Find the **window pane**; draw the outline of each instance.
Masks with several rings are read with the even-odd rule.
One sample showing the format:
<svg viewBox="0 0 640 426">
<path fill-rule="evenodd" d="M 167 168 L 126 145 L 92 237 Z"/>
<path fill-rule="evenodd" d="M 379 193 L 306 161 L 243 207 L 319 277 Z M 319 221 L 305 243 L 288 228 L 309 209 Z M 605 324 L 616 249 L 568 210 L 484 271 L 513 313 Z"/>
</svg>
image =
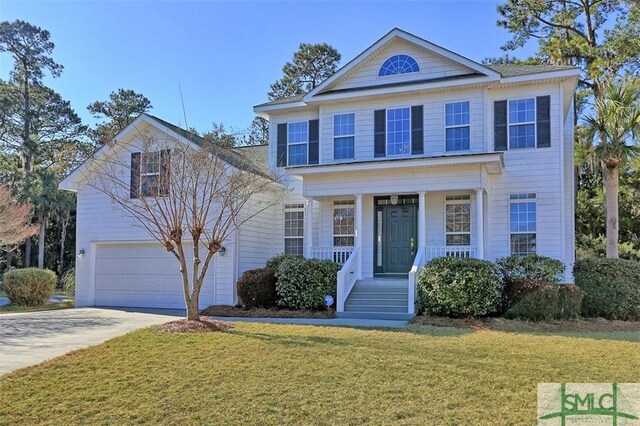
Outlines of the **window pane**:
<svg viewBox="0 0 640 426">
<path fill-rule="evenodd" d="M 140 191 L 143 196 L 154 196 L 158 195 L 158 187 L 159 177 L 158 173 L 153 175 L 140 175 Z"/>
<path fill-rule="evenodd" d="M 285 253 L 287 254 L 300 255 L 304 255 L 303 238 L 285 238 Z"/>
<path fill-rule="evenodd" d="M 513 202 L 510 206 L 510 232 L 536 232 L 536 202 Z"/>
<path fill-rule="evenodd" d="M 289 123 L 288 128 L 288 144 L 307 142 L 308 138 L 308 122 L 304 121 L 306 122 Z"/>
<path fill-rule="evenodd" d="M 338 137 L 334 139 L 334 159 L 354 159 L 354 137 Z"/>
<path fill-rule="evenodd" d="M 289 165 L 300 165 L 307 164 L 307 144 L 301 144 L 299 145 L 295 145 L 289 146 Z"/>
<path fill-rule="evenodd" d="M 511 234 L 510 242 L 511 248 L 511 255 L 524 256 L 536 254 L 536 233 L 528 233 L 526 234 Z"/>
<path fill-rule="evenodd" d="M 334 116 L 334 136 L 354 135 L 355 131 L 355 114 L 350 113 L 348 114 L 340 114 Z"/>
<path fill-rule="evenodd" d="M 535 148 L 535 124 L 528 124 L 526 125 L 520 125 L 510 126 L 509 131 L 510 149 L 529 148 Z"/>
<path fill-rule="evenodd" d="M 154 152 L 145 152 L 141 153 L 141 166 L 140 170 L 141 174 L 151 174 L 160 172 L 160 151 Z"/>
<path fill-rule="evenodd" d="M 448 234 L 446 237 L 446 244 L 447 246 L 470 245 L 470 234 Z"/>
<path fill-rule="evenodd" d="M 469 125 L 469 102 L 458 102 L 456 103 L 450 103 L 445 105 L 446 118 L 445 120 L 446 126 L 450 126 Z"/>
<path fill-rule="evenodd" d="M 518 123 L 531 122 L 535 121 L 535 103 L 533 98 L 528 99 L 514 100 L 509 102 L 509 124 Z"/>
<path fill-rule="evenodd" d="M 298 211 L 296 212 L 285 212 L 285 237 L 289 237 L 298 236 L 302 237 L 304 229 L 304 211 Z"/>
<path fill-rule="evenodd" d="M 395 155 L 410 154 L 411 152 L 410 125 L 410 108 L 401 108 L 399 109 L 391 109 L 387 111 L 387 155 Z"/>
<path fill-rule="evenodd" d="M 458 127 L 446 129 L 446 151 L 470 150 L 470 144 L 469 127 Z"/>
<path fill-rule="evenodd" d="M 354 245 L 354 237 L 344 236 L 342 237 L 334 237 L 333 241 L 335 247 L 353 247 Z"/>
</svg>

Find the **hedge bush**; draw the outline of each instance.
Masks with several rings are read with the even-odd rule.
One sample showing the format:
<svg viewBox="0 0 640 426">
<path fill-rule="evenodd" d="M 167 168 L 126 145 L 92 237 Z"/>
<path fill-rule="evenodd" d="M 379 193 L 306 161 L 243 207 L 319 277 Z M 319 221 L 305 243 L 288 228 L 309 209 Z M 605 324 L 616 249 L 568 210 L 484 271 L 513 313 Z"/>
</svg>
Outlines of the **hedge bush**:
<svg viewBox="0 0 640 426">
<path fill-rule="evenodd" d="M 509 278 L 504 280 L 504 289 L 502 297 L 502 312 L 506 312 L 516 303 L 529 294 L 548 284 L 547 281 L 536 279 L 517 279 Z"/>
<path fill-rule="evenodd" d="M 564 265 L 561 261 L 548 257 L 537 255 L 530 255 L 528 256 L 509 256 L 498 259 L 496 263 L 505 281 L 513 279 L 524 279 L 537 280 L 555 283 L 560 283 L 561 276 L 565 269 Z"/>
<path fill-rule="evenodd" d="M 281 261 L 276 271 L 277 284 L 276 282 L 277 302 L 278 306 L 290 309 L 326 309 L 325 296 L 330 294 L 336 299 L 337 276 L 338 266 L 329 260 L 305 259 L 301 257 L 289 256 Z"/>
<path fill-rule="evenodd" d="M 46 269 L 30 268 L 24 269 L 17 269 L 6 272 L 3 277 L 3 287 L 6 294 L 12 304 L 31 307 L 44 305 L 48 301 L 52 295 L 56 284 L 56 276 L 54 272 Z"/>
<path fill-rule="evenodd" d="M 511 307 L 505 314 L 505 317 L 511 319 L 516 318 L 534 321 L 546 321 L 554 319 L 577 319 L 580 315 L 582 297 L 583 293 L 577 286 L 569 284 L 557 284 L 548 282 L 533 280 L 520 280 L 526 283 L 526 291 L 520 293 Z"/>
<path fill-rule="evenodd" d="M 290 259 L 303 259 L 303 256 L 290 254 L 280 253 L 266 261 L 266 267 L 274 267 L 277 269 L 281 263 L 285 260 Z"/>
<path fill-rule="evenodd" d="M 467 258 L 443 257 L 434 259 L 427 264 L 419 273 L 417 283 L 418 288 L 417 307 L 419 313 L 434 315 L 456 317 L 486 315 L 496 311 L 502 295 L 502 285 L 498 269 L 493 263 L 484 260 Z"/>
<path fill-rule="evenodd" d="M 574 276 L 576 285 L 585 293 L 582 301 L 582 315 L 590 317 L 602 317 L 613 320 L 640 320 L 640 262 L 621 259 L 584 259 L 576 262 L 574 266 Z"/>
<path fill-rule="evenodd" d="M 256 308 L 271 308 L 276 306 L 277 297 L 276 288 L 276 284 L 277 280 L 275 276 L 276 268 L 274 266 L 262 268 L 245 271 L 237 283 L 237 293 L 242 302 L 244 307 L 249 309 Z"/>
</svg>

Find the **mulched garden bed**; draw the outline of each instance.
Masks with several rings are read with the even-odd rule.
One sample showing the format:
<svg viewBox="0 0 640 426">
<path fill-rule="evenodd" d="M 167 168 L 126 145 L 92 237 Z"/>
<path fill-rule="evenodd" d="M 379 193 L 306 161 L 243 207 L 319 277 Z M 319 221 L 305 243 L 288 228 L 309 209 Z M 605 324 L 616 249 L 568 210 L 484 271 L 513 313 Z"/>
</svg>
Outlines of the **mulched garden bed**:
<svg viewBox="0 0 640 426">
<path fill-rule="evenodd" d="M 243 317 L 266 318 L 335 318 L 334 310 L 319 311 L 301 310 L 271 309 L 259 309 L 261 308 L 249 309 L 228 305 L 213 305 L 201 311 L 201 315 L 224 317 Z"/>
<path fill-rule="evenodd" d="M 458 319 L 450 318 L 426 316 L 415 316 L 410 323 L 413 325 L 425 325 L 443 327 L 448 327 L 482 329 L 513 332 L 599 332 L 622 331 L 640 331 L 640 321 L 628 321 L 608 320 L 601 318 L 585 318 L 577 320 L 557 320 L 541 322 L 536 322 L 520 320 L 511 320 L 503 318 L 462 318 Z"/>
<path fill-rule="evenodd" d="M 227 331 L 233 328 L 232 324 L 225 323 L 211 318 L 201 317 L 199 321 L 195 321 L 184 319 L 177 320 L 165 323 L 156 327 L 156 330 L 160 332 L 175 333 L 202 333 L 223 331 Z"/>
</svg>

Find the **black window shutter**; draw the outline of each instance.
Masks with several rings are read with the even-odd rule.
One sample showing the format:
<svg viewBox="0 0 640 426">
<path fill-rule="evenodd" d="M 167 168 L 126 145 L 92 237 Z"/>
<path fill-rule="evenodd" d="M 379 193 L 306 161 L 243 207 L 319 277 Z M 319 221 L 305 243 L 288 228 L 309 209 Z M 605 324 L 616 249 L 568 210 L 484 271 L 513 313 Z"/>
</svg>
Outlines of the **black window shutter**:
<svg viewBox="0 0 640 426">
<path fill-rule="evenodd" d="M 319 120 L 309 120 L 309 154 L 308 156 L 309 164 L 319 164 Z"/>
<path fill-rule="evenodd" d="M 386 110 L 382 109 L 383 110 L 374 110 L 374 157 L 382 157 L 386 156 Z"/>
<path fill-rule="evenodd" d="M 424 120 L 423 113 L 423 105 L 411 107 L 411 152 L 413 155 L 418 154 L 424 154 L 423 127 Z"/>
<path fill-rule="evenodd" d="M 131 163 L 130 174 L 131 172 L 130 181 L 130 198 L 138 198 L 139 191 L 140 187 L 140 162 L 141 152 L 131 153 Z"/>
<path fill-rule="evenodd" d="M 506 99 L 501 101 L 494 101 L 494 151 L 503 151 L 507 150 L 507 103 Z"/>
<path fill-rule="evenodd" d="M 169 195 L 170 183 L 170 149 L 166 149 L 160 151 L 160 170 L 159 193 L 160 196 L 165 196 Z"/>
<path fill-rule="evenodd" d="M 283 167 L 287 166 L 287 123 L 282 123 L 277 125 L 277 167 Z"/>
<path fill-rule="evenodd" d="M 550 96 L 541 96 L 536 98 L 536 104 L 537 115 L 536 119 L 537 131 L 537 146 L 538 148 L 551 146 L 550 135 Z"/>
</svg>

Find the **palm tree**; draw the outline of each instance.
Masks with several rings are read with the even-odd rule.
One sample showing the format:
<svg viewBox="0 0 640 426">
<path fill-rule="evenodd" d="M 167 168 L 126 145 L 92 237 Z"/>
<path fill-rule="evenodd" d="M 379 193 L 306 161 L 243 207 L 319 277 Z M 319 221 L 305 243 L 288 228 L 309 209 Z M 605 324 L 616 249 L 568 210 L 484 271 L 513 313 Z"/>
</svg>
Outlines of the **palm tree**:
<svg viewBox="0 0 640 426">
<path fill-rule="evenodd" d="M 618 204 L 619 180 L 620 168 L 626 164 L 630 158 L 640 155 L 640 149 L 637 145 L 640 140 L 640 95 L 637 82 L 620 81 L 610 84 L 596 100 L 593 111 L 594 115 L 587 116 L 585 120 L 587 140 L 589 144 L 595 144 L 592 151 L 594 160 L 602 168 L 603 184 L 605 200 L 606 232 L 607 241 L 606 252 L 606 258 L 618 258 L 618 237 L 619 233 Z"/>
</svg>

